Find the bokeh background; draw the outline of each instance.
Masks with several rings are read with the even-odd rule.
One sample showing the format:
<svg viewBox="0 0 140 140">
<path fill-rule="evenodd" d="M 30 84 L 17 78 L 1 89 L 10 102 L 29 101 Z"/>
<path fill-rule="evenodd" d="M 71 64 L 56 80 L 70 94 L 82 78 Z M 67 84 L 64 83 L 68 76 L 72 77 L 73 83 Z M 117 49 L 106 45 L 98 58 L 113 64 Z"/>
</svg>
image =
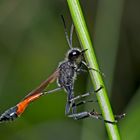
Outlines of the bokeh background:
<svg viewBox="0 0 140 140">
<path fill-rule="evenodd" d="M 37 86 L 50 75 L 64 58 L 66 53 L 69 48 L 65 39 L 64 30 L 60 15 L 63 14 L 65 18 L 68 30 L 69 30 L 72 22 L 66 0 L 1 0 L 0 3 L 0 113 L 19 102 L 26 94 Z M 109 0 L 105 1 L 97 0 L 80 0 L 81 4 L 89 32 L 91 36 L 101 71 L 105 73 L 104 81 L 107 87 L 109 96 L 114 113 L 119 114 L 124 112 L 128 113 L 126 117 L 118 123 L 119 129 L 123 140 L 138 140 L 140 136 L 140 125 L 139 121 L 140 115 L 140 49 L 140 0 L 119 0 L 113 1 Z M 8 123 L 0 124 L 0 140 L 54 140 L 58 139 L 65 140 L 103 140 L 108 139 L 105 128 L 104 122 L 92 119 L 76 121 L 66 117 L 64 113 L 65 111 L 66 94 L 62 91 L 41 98 L 30 105 L 23 115 L 14 122 Z M 75 94 L 77 95 L 83 93 L 92 89 L 87 72 L 82 75 L 79 75 L 75 87 Z M 79 111 L 84 110 L 90 110 L 94 108 L 100 112 L 99 108 L 97 103 L 93 103 L 79 107 Z M 75 32 L 73 41 L 74 47 L 80 47 L 78 39 Z M 47 90 L 55 88 L 57 86 L 54 82 Z M 96 96 L 92 95 L 93 100 L 96 100 Z"/>
</svg>

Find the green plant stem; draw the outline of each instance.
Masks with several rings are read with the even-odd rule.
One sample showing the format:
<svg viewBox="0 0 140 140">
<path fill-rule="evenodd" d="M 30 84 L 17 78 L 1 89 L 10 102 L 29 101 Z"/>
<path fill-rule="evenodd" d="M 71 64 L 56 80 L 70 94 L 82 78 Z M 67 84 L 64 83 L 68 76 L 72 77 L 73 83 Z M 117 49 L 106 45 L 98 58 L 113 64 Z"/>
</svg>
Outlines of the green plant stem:
<svg viewBox="0 0 140 140">
<path fill-rule="evenodd" d="M 79 0 L 67 0 L 71 15 L 77 32 L 81 45 L 83 49 L 88 49 L 88 51 L 86 51 L 86 60 L 90 67 L 95 68 L 93 69 L 99 70 L 99 69 L 94 51 L 92 45 L 87 29 L 83 15 L 80 5 Z M 97 95 L 97 97 L 102 114 L 105 120 L 115 121 L 114 120 L 114 118 L 110 103 L 108 98 L 106 89 L 100 73 L 93 70 L 91 70 L 90 73 L 91 78 L 94 89 L 97 89 L 101 86 L 103 86 L 103 89 L 99 91 L 96 95 Z M 110 140 L 120 140 L 120 137 L 117 126 L 118 125 L 114 124 L 105 123 L 106 127 Z"/>
</svg>

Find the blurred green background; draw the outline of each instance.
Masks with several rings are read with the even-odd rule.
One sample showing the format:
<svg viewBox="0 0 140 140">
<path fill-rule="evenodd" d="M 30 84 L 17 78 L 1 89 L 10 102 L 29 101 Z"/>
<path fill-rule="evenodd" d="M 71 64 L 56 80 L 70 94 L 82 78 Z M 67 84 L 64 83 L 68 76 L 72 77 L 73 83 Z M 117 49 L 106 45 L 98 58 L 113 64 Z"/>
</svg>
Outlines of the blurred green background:
<svg viewBox="0 0 140 140">
<path fill-rule="evenodd" d="M 0 113 L 19 102 L 25 95 L 37 86 L 53 72 L 61 61 L 64 59 L 66 53 L 69 48 L 65 38 L 63 25 L 60 16 L 62 14 L 64 15 L 68 29 L 70 29 L 71 19 L 68 7 L 66 1 L 62 0 L 1 0 L 0 3 Z M 136 0 L 119 0 L 113 1 L 109 0 L 105 1 L 95 0 L 80 0 L 85 18 L 95 49 L 101 71 L 105 73 L 104 81 L 105 81 L 113 110 L 115 114 L 126 112 L 127 116 L 119 122 L 119 128 L 123 140 L 138 140 L 140 136 L 140 127 L 139 123 L 140 113 L 140 72 L 140 17 L 140 1 Z M 13 122 L 0 124 L 0 140 L 54 140 L 58 139 L 65 140 L 103 140 L 108 139 L 103 122 L 98 120 L 88 119 L 76 121 L 66 117 L 64 113 L 65 111 L 66 93 L 62 91 L 44 97 L 32 103 L 21 117 Z M 75 87 L 75 95 L 88 91 L 92 88 L 87 74 L 83 74 L 78 77 Z M 80 107 L 79 111 L 84 110 L 90 110 L 94 108 L 100 112 L 99 108 L 97 103 L 93 103 Z M 77 47 L 81 47 L 75 33 L 74 35 L 73 44 Z M 55 88 L 57 84 L 53 83 L 47 90 Z M 95 94 L 90 97 L 96 100 Z"/>
</svg>

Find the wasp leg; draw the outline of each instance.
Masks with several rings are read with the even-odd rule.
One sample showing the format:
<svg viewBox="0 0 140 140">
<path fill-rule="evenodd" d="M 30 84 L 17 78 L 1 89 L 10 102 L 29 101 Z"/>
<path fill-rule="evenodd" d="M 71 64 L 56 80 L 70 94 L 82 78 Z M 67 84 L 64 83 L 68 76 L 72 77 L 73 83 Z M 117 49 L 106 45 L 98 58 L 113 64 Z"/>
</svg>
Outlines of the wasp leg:
<svg viewBox="0 0 140 140">
<path fill-rule="evenodd" d="M 103 119 L 102 114 L 100 114 L 94 111 L 88 112 L 84 111 L 86 112 L 82 112 L 74 114 L 68 115 L 68 117 L 71 117 L 75 119 L 76 120 L 78 120 L 90 117 L 91 118 L 93 118 L 104 121 L 106 123 L 116 124 L 118 122 L 118 118 L 119 120 L 125 117 L 125 114 L 117 115 L 117 120 L 115 116 L 115 121 L 111 121 Z"/>
<path fill-rule="evenodd" d="M 87 69 L 88 70 L 93 70 L 99 73 L 103 76 L 105 77 L 105 74 L 103 73 L 99 70 L 92 68 L 90 66 L 89 67 L 85 61 L 82 61 L 82 63 Z"/>
<path fill-rule="evenodd" d="M 71 99 L 69 102 L 71 102 L 72 105 L 71 105 L 73 109 L 75 106 L 78 106 L 82 104 L 84 104 L 88 102 L 94 102 L 92 100 L 86 101 L 82 101 L 76 104 L 75 101 L 82 98 L 89 96 L 91 93 L 90 92 L 80 95 L 77 96 Z M 96 91 L 96 93 L 102 89 L 102 87 L 100 87 L 100 88 L 94 91 L 95 93 Z M 96 100 L 96 102 L 97 102 L 97 101 Z M 72 102 L 73 102 L 73 103 L 72 104 Z M 68 111 L 68 113 L 69 113 L 69 112 Z M 73 113 L 72 112 L 72 114 L 73 114 Z"/>
<path fill-rule="evenodd" d="M 122 113 L 124 114 L 116 115 L 115 116 L 115 120 L 120 120 L 126 116 L 126 113 Z"/>
<path fill-rule="evenodd" d="M 102 120 L 107 123 L 116 124 L 117 123 L 116 119 L 115 121 L 104 120 L 101 114 L 97 114 L 99 113 L 92 111 L 93 112 L 88 112 L 84 111 L 86 112 L 81 112 L 76 114 L 72 114 L 67 117 L 71 117 L 75 119 L 76 120 L 84 119 L 89 117 L 94 118 L 100 120 Z"/>
<path fill-rule="evenodd" d="M 68 115 L 70 113 L 70 109 L 72 109 L 72 114 L 76 114 L 77 112 L 77 106 L 84 104 L 88 102 L 93 102 L 93 100 L 83 101 L 78 102 L 80 103 L 75 103 L 76 100 L 81 98 L 84 97 L 91 95 L 88 93 L 74 97 L 73 93 L 70 98 L 69 96 L 66 106 L 65 114 Z M 97 91 L 101 90 L 102 87 L 101 87 L 94 92 L 99 92 Z M 73 116 L 74 119 L 78 119 L 76 118 Z"/>
<path fill-rule="evenodd" d="M 72 110 L 72 114 L 75 114 L 77 112 L 77 108 L 76 104 L 74 100 L 72 101 L 69 100 L 73 98 L 73 95 L 72 98 L 71 98 L 67 101 L 65 111 L 65 115 L 68 115 L 70 112 L 70 108 Z"/>
<path fill-rule="evenodd" d="M 70 102 L 83 98 L 91 95 L 92 93 L 92 92 L 87 92 L 87 93 L 80 95 L 77 96 L 71 99 Z M 93 93 L 95 93 L 99 92 L 103 87 L 104 86 L 100 86 L 97 90 L 94 90 Z"/>
<path fill-rule="evenodd" d="M 50 94 L 58 91 L 63 89 L 63 87 L 59 87 L 52 90 L 48 91 L 43 91 L 43 95 L 48 94 Z"/>
<path fill-rule="evenodd" d="M 105 120 L 103 121 L 108 122 L 114 123 L 115 122 L 108 121 L 103 119 L 101 114 L 98 113 L 94 111 L 90 112 L 85 111 L 83 112 L 82 112 L 74 114 L 68 115 L 68 117 L 71 117 L 77 120 L 78 120 L 90 117 L 93 118 L 101 120 Z"/>
<path fill-rule="evenodd" d="M 99 102 L 97 100 L 93 101 L 94 100 L 90 100 L 84 101 L 86 100 L 82 101 L 81 101 L 77 103 L 72 104 L 72 107 L 76 106 L 80 106 L 80 105 L 92 102 Z"/>
<path fill-rule="evenodd" d="M 76 69 L 76 71 L 79 75 L 81 72 L 85 73 L 89 71 L 86 69 L 78 68 L 80 69 Z"/>
</svg>

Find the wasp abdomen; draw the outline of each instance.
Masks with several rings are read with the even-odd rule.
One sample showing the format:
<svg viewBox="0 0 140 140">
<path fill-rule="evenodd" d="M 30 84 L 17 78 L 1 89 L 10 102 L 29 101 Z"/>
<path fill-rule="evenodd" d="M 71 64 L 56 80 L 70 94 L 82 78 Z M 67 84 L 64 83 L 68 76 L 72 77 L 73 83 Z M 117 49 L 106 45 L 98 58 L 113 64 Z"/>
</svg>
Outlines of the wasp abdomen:
<svg viewBox="0 0 140 140">
<path fill-rule="evenodd" d="M 17 106 L 15 106 L 5 111 L 0 117 L 0 122 L 9 121 L 13 120 L 18 117 L 17 112 Z"/>
</svg>

